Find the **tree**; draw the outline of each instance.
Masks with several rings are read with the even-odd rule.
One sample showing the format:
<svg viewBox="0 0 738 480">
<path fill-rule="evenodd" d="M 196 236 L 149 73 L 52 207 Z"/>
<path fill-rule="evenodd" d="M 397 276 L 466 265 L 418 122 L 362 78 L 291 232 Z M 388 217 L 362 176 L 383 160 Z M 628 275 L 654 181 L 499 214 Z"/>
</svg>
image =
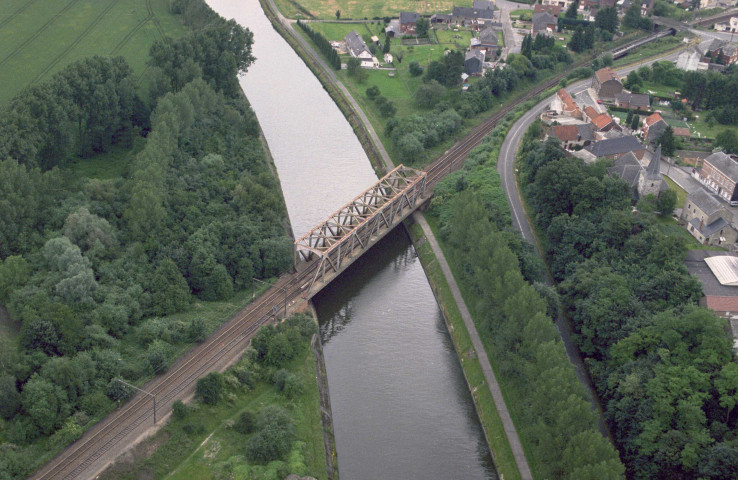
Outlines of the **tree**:
<svg viewBox="0 0 738 480">
<path fill-rule="evenodd" d="M 253 460 L 265 463 L 282 458 L 290 451 L 294 437 L 294 425 L 287 411 L 282 408 L 275 405 L 271 405 L 264 408 L 260 413 L 257 420 L 258 431 L 247 440 L 246 445 L 246 456 Z"/>
<path fill-rule="evenodd" d="M 390 52 L 391 44 L 391 37 L 388 35 L 386 35 L 385 40 L 382 51 L 382 53 L 386 54 Z"/>
<path fill-rule="evenodd" d="M 185 279 L 172 259 L 165 259 L 160 262 L 152 278 L 150 290 L 152 295 L 152 301 L 154 313 L 158 315 L 169 315 L 184 310 L 189 304 L 191 295 L 190 290 Z"/>
<path fill-rule="evenodd" d="M 628 110 L 628 111 L 625 122 L 623 123 L 628 126 L 632 124 L 633 115 L 633 111 L 632 110 Z"/>
<path fill-rule="evenodd" d="M 565 18 L 574 19 L 578 18 L 577 17 L 578 11 L 577 13 L 578 7 L 578 0 L 576 0 L 571 2 L 567 9 L 565 13 Z"/>
<path fill-rule="evenodd" d="M 411 61 L 409 65 L 409 72 L 412 76 L 416 77 L 422 75 L 423 71 L 423 69 L 417 61 Z"/>
<path fill-rule="evenodd" d="M 584 33 L 584 31 L 581 26 L 577 27 L 577 28 L 566 46 L 571 50 L 578 53 L 584 51 L 586 48 Z"/>
<path fill-rule="evenodd" d="M 11 293 L 16 289 L 24 285 L 28 280 L 30 269 L 25 259 L 20 256 L 8 256 L 5 260 L 0 262 L 0 303 L 7 304 Z"/>
<path fill-rule="evenodd" d="M 361 62 L 360 58 L 352 57 L 347 60 L 347 73 L 351 76 L 356 76 L 357 72 L 360 70 L 361 66 Z"/>
<path fill-rule="evenodd" d="M 395 58 L 397 58 L 399 64 L 400 63 L 401 63 L 405 53 L 404 49 L 400 49 L 402 48 L 395 50 Z"/>
<path fill-rule="evenodd" d="M 17 389 L 15 378 L 9 375 L 0 375 L 0 416 L 6 419 L 12 418 L 18 410 L 20 406 L 20 394 Z"/>
<path fill-rule="evenodd" d="M 641 3 L 635 2 L 628 8 L 623 18 L 622 24 L 627 27 L 635 29 L 639 28 L 639 24 L 641 19 Z"/>
<path fill-rule="evenodd" d="M 375 85 L 368 88 L 367 87 L 366 93 L 367 97 L 371 100 L 373 100 L 381 94 L 380 90 L 379 90 L 378 86 Z"/>
<path fill-rule="evenodd" d="M 673 188 L 665 191 L 660 194 L 656 201 L 656 208 L 660 213 L 662 217 L 667 217 L 671 215 L 676 205 L 677 201 L 677 195 Z"/>
<path fill-rule="evenodd" d="M 42 378 L 38 374 L 34 374 L 28 382 L 24 385 L 21 397 L 21 401 L 23 409 L 29 416 L 34 423 L 43 434 L 49 434 L 59 427 L 69 414 L 70 408 L 68 401 L 65 394 L 61 388 Z"/>
<path fill-rule="evenodd" d="M 431 81 L 420 85 L 417 90 L 414 96 L 415 104 L 421 108 L 430 108 L 434 107 L 444 94 L 446 89 L 435 80 L 431 80 Z"/>
<path fill-rule="evenodd" d="M 618 22 L 617 9 L 614 7 L 606 7 L 598 9 L 595 18 L 595 27 L 609 32 L 613 34 L 617 32 Z"/>
<path fill-rule="evenodd" d="M 640 123 L 640 117 L 638 114 L 634 113 L 630 126 L 631 130 L 635 131 L 639 129 Z"/>
<path fill-rule="evenodd" d="M 211 372 L 204 377 L 199 379 L 196 384 L 196 395 L 204 404 L 213 405 L 217 404 L 220 400 L 225 388 L 225 383 L 222 374 L 215 372 Z"/>
<path fill-rule="evenodd" d="M 738 134 L 733 130 L 725 130 L 716 135 L 715 142 L 716 145 L 723 148 L 724 151 L 731 153 L 738 153 Z"/>
<path fill-rule="evenodd" d="M 172 405 L 172 414 L 175 420 L 182 420 L 188 416 L 189 410 L 187 406 L 180 400 L 176 400 Z"/>
<path fill-rule="evenodd" d="M 422 37 L 426 37 L 428 35 L 429 27 L 430 27 L 429 20 L 425 17 L 420 16 L 417 20 L 415 24 L 415 30 L 418 36 Z"/>
<path fill-rule="evenodd" d="M 336 19 L 339 20 L 341 16 L 341 12 L 340 9 L 337 9 L 335 13 Z"/>
<path fill-rule="evenodd" d="M 676 140 L 673 132 L 673 128 L 669 125 L 664 131 L 657 139 L 657 144 L 661 146 L 663 154 L 670 157 L 673 156 L 676 149 Z"/>
<path fill-rule="evenodd" d="M 240 414 L 238 418 L 233 427 L 236 431 L 245 435 L 251 434 L 256 428 L 256 417 L 252 411 L 246 410 Z"/>
</svg>

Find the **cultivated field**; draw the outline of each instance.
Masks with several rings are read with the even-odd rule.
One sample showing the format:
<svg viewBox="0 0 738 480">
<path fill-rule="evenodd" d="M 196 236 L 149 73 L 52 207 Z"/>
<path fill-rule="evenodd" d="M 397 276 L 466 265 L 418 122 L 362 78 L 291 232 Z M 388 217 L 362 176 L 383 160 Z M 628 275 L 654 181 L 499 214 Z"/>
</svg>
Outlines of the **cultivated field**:
<svg viewBox="0 0 738 480">
<path fill-rule="evenodd" d="M 94 55 L 122 55 L 129 61 L 141 82 L 144 77 L 148 49 L 153 42 L 166 36 L 179 37 L 184 33 L 184 27 L 167 10 L 168 0 L 3 0 L 0 4 L 0 86 L 0 102 L 5 102 L 24 87 L 42 81 L 68 64 L 81 58 Z"/>
<path fill-rule="evenodd" d="M 429 15 L 436 13 L 451 13 L 453 6 L 471 7 L 474 0 L 461 0 L 455 2 L 451 0 L 426 0 L 422 1 L 414 0 L 374 0 L 363 2 L 359 2 L 355 0 L 276 0 L 275 2 L 282 14 L 290 18 L 306 18 L 306 11 L 315 18 L 328 19 L 335 19 L 336 10 L 340 10 L 342 19 L 359 19 L 389 16 L 397 17 L 401 11 L 412 11 Z"/>
</svg>

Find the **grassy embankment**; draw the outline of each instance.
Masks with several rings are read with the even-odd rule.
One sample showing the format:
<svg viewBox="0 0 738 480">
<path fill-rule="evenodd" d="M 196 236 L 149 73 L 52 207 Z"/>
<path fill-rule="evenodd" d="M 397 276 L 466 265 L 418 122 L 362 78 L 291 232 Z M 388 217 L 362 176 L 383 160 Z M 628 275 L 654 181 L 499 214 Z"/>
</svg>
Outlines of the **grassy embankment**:
<svg viewBox="0 0 738 480">
<path fill-rule="evenodd" d="M 117 480 L 143 478 L 192 479 L 202 480 L 220 478 L 224 475 L 239 475 L 256 466 L 263 478 L 284 478 L 284 472 L 311 476 L 325 480 L 327 476 L 320 411 L 320 400 L 316 379 L 315 361 L 311 347 L 305 345 L 303 352 L 284 367 L 298 376 L 303 387 L 302 393 L 290 399 L 277 391 L 274 385 L 261 381 L 252 390 L 239 385 L 231 372 L 243 366 L 244 359 L 226 372 L 227 392 L 224 399 L 215 406 L 194 403 L 189 406 L 189 413 L 186 418 L 180 420 L 171 418 L 165 427 L 134 450 L 133 461 L 123 461 L 110 468 L 101 478 L 107 480 Z M 257 412 L 267 405 L 277 405 L 286 409 L 290 414 L 295 426 L 297 444 L 282 466 L 272 463 L 265 465 L 249 464 L 244 455 L 247 436 L 234 430 L 231 426 L 245 410 Z M 294 470 L 299 463 L 306 467 L 301 471 Z"/>
<path fill-rule="evenodd" d="M 0 86 L 0 103 L 7 101 L 25 87 L 45 80 L 71 62 L 93 55 L 119 55 L 125 57 L 133 69 L 140 86 L 146 84 L 145 78 L 147 54 L 152 43 L 165 37 L 177 38 L 185 34 L 185 27 L 168 10 L 169 0 L 108 0 L 104 1 L 86 0 L 39 0 L 31 3 L 26 0 L 7 0 L 0 3 Z"/>
<path fill-rule="evenodd" d="M 288 18 L 306 18 L 307 12 L 315 18 L 336 20 L 336 11 L 340 10 L 340 19 L 371 19 L 376 17 L 393 16 L 398 16 L 401 11 L 417 12 L 429 16 L 435 13 L 451 13 L 453 6 L 472 7 L 472 0 L 463 0 L 456 2 L 449 0 L 430 0 L 419 3 L 414 0 L 397 0 L 365 2 L 359 2 L 348 0 L 275 0 L 278 9 Z"/>
</svg>

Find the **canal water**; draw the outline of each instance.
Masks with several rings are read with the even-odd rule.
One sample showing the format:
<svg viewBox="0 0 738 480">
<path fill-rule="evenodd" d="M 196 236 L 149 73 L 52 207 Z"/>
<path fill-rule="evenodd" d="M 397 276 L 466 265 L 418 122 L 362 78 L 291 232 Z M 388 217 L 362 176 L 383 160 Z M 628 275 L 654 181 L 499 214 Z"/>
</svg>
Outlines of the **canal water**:
<svg viewBox="0 0 738 480">
<path fill-rule="evenodd" d="M 402 228 L 391 233 L 332 283 L 315 300 L 324 348 L 333 414 L 340 476 L 344 480 L 381 479 L 476 479 L 495 478 L 494 467 L 461 370 L 442 317 L 414 249 Z M 240 82 L 257 116 L 274 158 L 295 237 L 301 236 L 375 182 L 377 177 L 350 126 L 311 72 L 272 27 L 256 0 L 207 0 L 212 8 L 226 18 L 233 18 L 254 32 L 254 54 L 257 59 Z"/>
</svg>

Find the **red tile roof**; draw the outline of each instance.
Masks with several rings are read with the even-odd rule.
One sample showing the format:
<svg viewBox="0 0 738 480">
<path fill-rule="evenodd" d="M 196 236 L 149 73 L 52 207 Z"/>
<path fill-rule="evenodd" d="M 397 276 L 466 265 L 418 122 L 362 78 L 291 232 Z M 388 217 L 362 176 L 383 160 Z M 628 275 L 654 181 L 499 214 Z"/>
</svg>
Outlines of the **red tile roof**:
<svg viewBox="0 0 738 480">
<path fill-rule="evenodd" d="M 551 133 L 555 136 L 562 141 L 575 141 L 578 137 L 578 125 L 556 125 L 551 128 Z"/>
<path fill-rule="evenodd" d="M 659 121 L 664 121 L 660 114 L 659 113 L 655 113 L 645 118 L 644 122 L 646 126 L 650 126 Z"/>
<path fill-rule="evenodd" d="M 593 119 L 600 115 L 592 106 L 586 106 L 584 110 L 585 114 L 591 119 Z"/>
<path fill-rule="evenodd" d="M 535 4 L 533 12 L 534 13 L 548 12 L 549 13 L 556 17 L 560 16 L 561 11 L 561 7 L 557 5 L 549 5 Z"/>
<path fill-rule="evenodd" d="M 686 137 L 690 137 L 691 135 L 689 128 L 686 128 L 676 127 L 672 129 L 675 136 Z"/>
<path fill-rule="evenodd" d="M 621 82 L 620 78 L 615 71 L 613 71 L 610 67 L 606 67 L 595 72 L 595 75 L 600 82 L 603 83 L 609 80 L 615 80 Z"/>
<path fill-rule="evenodd" d="M 557 93 L 559 97 L 562 102 L 567 108 L 572 109 L 578 108 L 576 104 L 570 94 L 566 90 L 562 88 Z"/>
<path fill-rule="evenodd" d="M 601 114 L 592 119 L 592 123 L 600 130 L 601 130 L 611 123 L 613 121 L 611 117 L 609 115 L 605 114 Z"/>
<path fill-rule="evenodd" d="M 711 309 L 717 313 L 726 312 L 738 312 L 738 297 L 730 296 L 706 296 L 705 300 L 707 308 Z"/>
</svg>

